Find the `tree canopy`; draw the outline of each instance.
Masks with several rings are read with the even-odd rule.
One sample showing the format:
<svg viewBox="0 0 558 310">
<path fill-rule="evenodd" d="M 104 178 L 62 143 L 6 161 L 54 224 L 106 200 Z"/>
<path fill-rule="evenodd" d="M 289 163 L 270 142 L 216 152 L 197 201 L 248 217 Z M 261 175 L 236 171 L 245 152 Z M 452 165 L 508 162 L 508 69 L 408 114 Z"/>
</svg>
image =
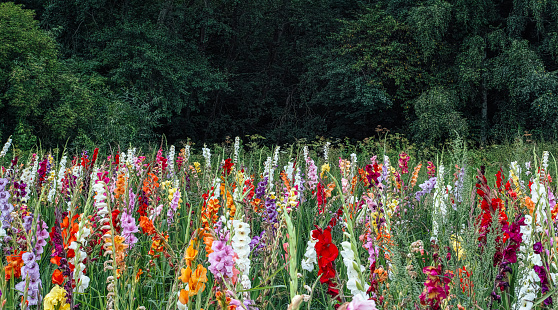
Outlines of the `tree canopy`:
<svg viewBox="0 0 558 310">
<path fill-rule="evenodd" d="M 262 135 L 274 143 L 292 142 L 296 138 L 332 137 L 361 139 L 374 135 L 377 125 L 405 134 L 419 143 L 438 143 L 457 134 L 476 143 L 505 141 L 527 131 L 545 139 L 556 139 L 558 132 L 558 81 L 555 73 L 558 62 L 558 0 L 539 1 L 531 0 L 435 0 L 423 1 L 401 0 L 363 1 L 358 0 L 182 1 L 173 0 L 121 1 L 97 0 L 72 1 L 54 0 L 24 0 L 0 5 L 0 136 L 4 139 L 13 134 L 23 147 L 39 142 L 49 146 L 62 145 L 70 138 L 72 144 L 146 142 L 163 133 L 173 143 L 191 138 L 196 141 L 222 141 L 228 136 Z"/>
</svg>

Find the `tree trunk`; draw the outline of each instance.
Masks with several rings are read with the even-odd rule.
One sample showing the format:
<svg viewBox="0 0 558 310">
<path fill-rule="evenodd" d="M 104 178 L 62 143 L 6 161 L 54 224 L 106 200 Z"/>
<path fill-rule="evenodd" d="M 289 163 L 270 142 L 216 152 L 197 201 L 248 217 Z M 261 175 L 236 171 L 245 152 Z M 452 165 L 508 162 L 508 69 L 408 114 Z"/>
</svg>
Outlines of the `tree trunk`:
<svg viewBox="0 0 558 310">
<path fill-rule="evenodd" d="M 481 123 L 482 121 L 481 130 L 481 145 L 483 146 L 486 144 L 487 136 L 488 121 L 487 112 L 487 104 L 488 106 L 487 99 L 487 98 L 486 78 L 483 78 L 482 89 L 482 118 Z"/>
</svg>

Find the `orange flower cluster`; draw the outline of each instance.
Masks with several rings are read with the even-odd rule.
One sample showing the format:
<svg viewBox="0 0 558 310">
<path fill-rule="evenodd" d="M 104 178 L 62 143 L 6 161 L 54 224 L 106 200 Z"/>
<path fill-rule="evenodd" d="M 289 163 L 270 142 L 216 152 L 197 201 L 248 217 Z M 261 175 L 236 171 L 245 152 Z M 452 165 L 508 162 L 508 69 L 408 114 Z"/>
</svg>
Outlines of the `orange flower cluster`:
<svg viewBox="0 0 558 310">
<path fill-rule="evenodd" d="M 214 238 L 212 234 L 211 233 L 209 228 L 204 228 L 206 229 L 200 229 L 201 233 L 203 237 L 203 242 L 205 246 L 206 254 L 207 252 L 206 256 L 207 256 L 213 252 L 212 247 L 211 249 L 213 242 Z"/>
<path fill-rule="evenodd" d="M 107 249 L 113 251 L 113 255 L 116 263 L 121 269 L 125 269 L 125 262 L 124 260 L 126 256 L 125 250 L 128 248 L 128 244 L 124 243 L 125 238 L 119 235 L 115 235 L 114 238 L 114 244 L 115 242 L 114 251 L 112 246 L 108 246 Z M 112 243 L 112 238 L 105 238 L 105 243 Z M 107 233 L 110 234 L 110 232 Z"/>
<path fill-rule="evenodd" d="M 230 305 L 231 299 L 230 297 L 226 296 L 227 295 L 221 292 L 222 291 L 217 291 L 216 294 L 216 298 L 218 302 L 221 309 L 234 310 L 236 310 L 237 307 L 234 305 Z"/>
<path fill-rule="evenodd" d="M 147 178 L 143 181 L 143 185 L 142 190 L 147 194 L 145 195 L 150 195 L 152 192 L 152 190 L 159 187 L 158 178 L 155 174 L 151 173 L 147 173 Z"/>
<path fill-rule="evenodd" d="M 388 273 L 387 271 L 382 268 L 384 267 L 380 267 L 374 270 L 374 274 L 376 274 L 378 279 L 378 282 L 381 283 L 388 279 Z"/>
<path fill-rule="evenodd" d="M 8 265 L 4 267 L 5 271 L 5 277 L 6 281 L 10 280 L 13 275 L 15 279 L 21 277 L 21 269 L 24 264 L 22 257 L 22 255 L 26 252 L 21 250 L 18 254 L 8 256 L 7 259 Z M 17 249 L 16 252 L 17 253 Z"/>
<path fill-rule="evenodd" d="M 193 272 L 189 265 L 186 269 L 182 268 L 181 271 L 181 275 L 179 278 L 183 283 L 188 284 L 188 290 L 182 289 L 180 293 L 179 299 L 182 304 L 187 304 L 190 297 L 191 297 L 201 292 L 205 289 L 205 283 L 208 281 L 207 276 L 207 269 L 200 264 L 198 264 L 196 269 Z"/>
<path fill-rule="evenodd" d="M 287 175 L 286 175 L 285 171 L 282 171 L 280 174 L 281 179 L 284 183 L 285 186 L 287 190 L 287 192 L 290 192 L 291 188 L 290 184 L 290 180 L 289 180 Z"/>
<path fill-rule="evenodd" d="M 202 209 L 202 213 L 201 217 L 203 226 L 205 227 L 209 227 L 218 220 L 218 216 L 217 214 L 220 207 L 218 199 L 209 199 L 204 205 Z M 205 197 L 208 194 L 204 194 Z"/>
<path fill-rule="evenodd" d="M 184 258 L 188 267 L 191 267 L 191 265 L 193 261 L 197 255 L 198 254 L 198 250 L 194 249 L 193 245 L 194 245 L 192 241 L 190 241 L 189 246 L 186 251 L 186 253 Z"/>
<path fill-rule="evenodd" d="M 469 297 L 472 291 L 473 293 L 473 284 L 470 278 L 472 274 L 472 272 L 468 270 L 467 270 L 465 266 L 462 267 L 464 268 L 459 268 L 458 270 L 460 285 L 464 294 L 466 292 Z"/>
<path fill-rule="evenodd" d="M 420 170 L 422 166 L 422 163 L 419 163 L 414 169 L 411 180 L 410 184 L 410 188 L 414 188 L 414 187 L 416 184 L 418 179 L 418 175 Z"/>
<path fill-rule="evenodd" d="M 155 257 L 159 257 L 159 255 L 155 255 L 157 251 L 158 252 L 163 252 L 165 243 L 167 242 L 169 237 L 168 234 L 163 235 L 165 236 L 161 236 L 157 235 L 152 237 L 152 244 L 150 250 L 148 254 L 153 256 Z"/>
<path fill-rule="evenodd" d="M 150 235 L 156 234 L 156 230 L 152 222 L 148 217 L 144 216 L 140 216 L 140 223 L 139 223 L 141 230 L 142 228 L 143 233 Z"/>
<path fill-rule="evenodd" d="M 127 180 L 126 176 L 122 173 L 121 172 L 118 176 L 116 183 L 116 187 L 114 191 L 115 195 L 115 196 L 117 199 L 121 196 L 126 192 Z"/>
</svg>

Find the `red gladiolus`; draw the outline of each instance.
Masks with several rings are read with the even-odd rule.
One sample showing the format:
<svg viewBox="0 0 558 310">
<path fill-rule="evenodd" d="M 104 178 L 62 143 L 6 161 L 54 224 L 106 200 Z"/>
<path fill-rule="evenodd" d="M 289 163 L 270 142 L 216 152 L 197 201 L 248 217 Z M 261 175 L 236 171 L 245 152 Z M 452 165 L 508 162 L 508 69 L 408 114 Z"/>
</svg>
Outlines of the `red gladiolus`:
<svg viewBox="0 0 558 310">
<path fill-rule="evenodd" d="M 317 275 L 321 275 L 320 282 L 328 284 L 328 293 L 333 297 L 337 296 L 339 292 L 332 281 L 335 276 L 335 270 L 333 266 L 333 262 L 338 256 L 339 252 L 337 247 L 332 243 L 331 228 L 329 227 L 324 230 L 318 228 L 312 231 L 312 237 L 318 240 L 315 246 L 316 254 L 317 254 L 319 270 Z"/>
<path fill-rule="evenodd" d="M 317 185 L 317 190 L 316 188 L 317 193 L 317 197 L 318 207 L 319 214 L 322 214 L 324 211 L 326 203 L 326 198 L 324 192 L 324 186 L 320 181 Z"/>
<path fill-rule="evenodd" d="M 226 159 L 223 165 L 223 170 L 224 176 L 228 176 L 231 173 L 232 167 L 235 165 L 231 162 L 233 161 L 229 158 L 227 159 Z"/>
</svg>

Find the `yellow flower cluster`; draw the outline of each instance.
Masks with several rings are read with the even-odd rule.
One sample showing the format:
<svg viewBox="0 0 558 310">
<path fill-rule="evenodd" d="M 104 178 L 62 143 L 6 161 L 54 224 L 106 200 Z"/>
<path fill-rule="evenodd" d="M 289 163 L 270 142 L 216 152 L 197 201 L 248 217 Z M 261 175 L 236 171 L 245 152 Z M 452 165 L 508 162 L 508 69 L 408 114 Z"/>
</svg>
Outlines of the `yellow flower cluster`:
<svg viewBox="0 0 558 310">
<path fill-rule="evenodd" d="M 56 284 L 51 290 L 44 298 L 44 310 L 70 310 L 70 305 L 66 301 L 66 291 L 62 288 Z"/>
<path fill-rule="evenodd" d="M 170 188 L 168 192 L 168 198 L 169 202 L 172 201 L 174 194 L 178 189 L 176 188 Z M 179 200 L 179 204 L 180 204 L 184 201 L 180 198 Z"/>
<path fill-rule="evenodd" d="M 327 175 L 325 175 L 326 172 L 330 172 L 330 165 L 327 163 L 322 165 L 321 170 L 320 177 L 323 179 L 327 178 Z"/>
</svg>

